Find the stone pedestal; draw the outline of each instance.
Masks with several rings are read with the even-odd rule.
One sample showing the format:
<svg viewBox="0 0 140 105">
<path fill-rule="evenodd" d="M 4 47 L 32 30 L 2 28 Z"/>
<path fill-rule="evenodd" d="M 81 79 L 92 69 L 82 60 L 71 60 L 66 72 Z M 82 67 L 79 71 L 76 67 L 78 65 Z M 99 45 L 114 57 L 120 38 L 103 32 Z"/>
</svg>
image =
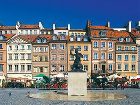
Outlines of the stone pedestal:
<svg viewBox="0 0 140 105">
<path fill-rule="evenodd" d="M 83 96 L 87 95 L 87 73 L 85 72 L 68 72 L 68 95 L 70 96 L 74 95 Z"/>
</svg>

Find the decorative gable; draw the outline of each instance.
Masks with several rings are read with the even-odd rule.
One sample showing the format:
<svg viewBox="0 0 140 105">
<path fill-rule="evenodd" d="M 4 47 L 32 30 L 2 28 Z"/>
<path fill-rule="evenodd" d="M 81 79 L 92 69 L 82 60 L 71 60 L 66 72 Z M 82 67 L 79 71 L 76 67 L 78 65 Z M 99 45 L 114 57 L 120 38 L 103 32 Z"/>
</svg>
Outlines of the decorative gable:
<svg viewBox="0 0 140 105">
<path fill-rule="evenodd" d="M 10 43 L 18 44 L 21 43 L 28 43 L 28 42 L 19 37 L 15 37 L 11 39 L 7 42 Z"/>
</svg>

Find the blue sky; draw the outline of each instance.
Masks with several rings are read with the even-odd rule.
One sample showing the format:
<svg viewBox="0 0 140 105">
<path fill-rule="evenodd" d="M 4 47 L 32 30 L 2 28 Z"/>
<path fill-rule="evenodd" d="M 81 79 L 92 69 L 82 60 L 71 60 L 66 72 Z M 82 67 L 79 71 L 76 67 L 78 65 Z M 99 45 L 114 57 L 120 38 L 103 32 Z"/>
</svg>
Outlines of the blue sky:
<svg viewBox="0 0 140 105">
<path fill-rule="evenodd" d="M 32 24 L 37 23 L 41 20 L 45 26 L 46 27 L 52 27 L 52 23 L 56 23 L 56 26 L 65 26 L 69 23 L 70 23 L 72 28 L 84 28 L 88 19 L 92 21 L 94 26 L 95 25 L 105 25 L 108 20 L 111 22 L 111 26 L 114 27 L 120 27 L 126 25 L 129 20 L 133 20 L 133 26 L 139 19 L 140 21 L 140 0 L 0 0 L 0 24 L 9 25 L 15 25 L 16 21 L 20 21 L 25 24 Z"/>
</svg>

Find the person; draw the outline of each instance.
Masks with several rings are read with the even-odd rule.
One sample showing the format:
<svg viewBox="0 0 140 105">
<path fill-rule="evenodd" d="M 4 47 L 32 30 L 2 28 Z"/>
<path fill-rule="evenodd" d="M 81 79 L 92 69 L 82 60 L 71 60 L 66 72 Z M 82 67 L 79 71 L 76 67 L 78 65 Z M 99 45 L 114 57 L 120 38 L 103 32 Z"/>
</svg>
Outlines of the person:
<svg viewBox="0 0 140 105">
<path fill-rule="evenodd" d="M 118 89 L 118 81 L 116 77 L 114 81 L 116 90 Z"/>
<path fill-rule="evenodd" d="M 9 96 L 11 96 L 11 92 L 9 92 Z"/>
<path fill-rule="evenodd" d="M 27 95 L 28 99 L 30 96 L 30 92 L 28 90 Z"/>
</svg>

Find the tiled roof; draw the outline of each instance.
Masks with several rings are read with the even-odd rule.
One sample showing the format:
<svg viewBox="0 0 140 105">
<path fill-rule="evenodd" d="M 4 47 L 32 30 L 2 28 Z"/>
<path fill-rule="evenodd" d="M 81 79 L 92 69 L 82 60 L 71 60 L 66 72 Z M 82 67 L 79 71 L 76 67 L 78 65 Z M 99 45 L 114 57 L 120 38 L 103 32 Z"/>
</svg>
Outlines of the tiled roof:
<svg viewBox="0 0 140 105">
<path fill-rule="evenodd" d="M 88 28 L 95 29 L 104 29 L 102 30 L 112 29 L 110 27 L 102 26 L 91 26 Z"/>
<path fill-rule="evenodd" d="M 18 28 L 21 29 L 38 29 L 39 27 L 39 25 L 22 25 Z"/>
<path fill-rule="evenodd" d="M 140 31 L 139 31 L 136 29 L 132 29 L 132 33 L 134 36 L 135 37 L 140 37 Z"/>
<path fill-rule="evenodd" d="M 8 40 L 14 36 L 16 34 L 5 34 L 3 35 L 7 38 L 5 39 Z"/>
<path fill-rule="evenodd" d="M 16 36 L 19 37 L 24 40 L 30 42 L 34 42 L 35 40 L 38 36 L 39 35 L 20 35 Z"/>
<path fill-rule="evenodd" d="M 129 33 L 126 31 L 119 31 L 111 30 L 107 30 L 106 33 L 106 37 L 110 38 L 114 38 L 125 37 L 129 37 Z M 100 37 L 100 33 L 99 35 L 100 31 L 101 30 L 92 30 L 91 32 L 91 36 L 94 37 Z"/>
<path fill-rule="evenodd" d="M 0 26 L 0 30 L 16 30 L 16 27 L 14 26 Z"/>
</svg>

